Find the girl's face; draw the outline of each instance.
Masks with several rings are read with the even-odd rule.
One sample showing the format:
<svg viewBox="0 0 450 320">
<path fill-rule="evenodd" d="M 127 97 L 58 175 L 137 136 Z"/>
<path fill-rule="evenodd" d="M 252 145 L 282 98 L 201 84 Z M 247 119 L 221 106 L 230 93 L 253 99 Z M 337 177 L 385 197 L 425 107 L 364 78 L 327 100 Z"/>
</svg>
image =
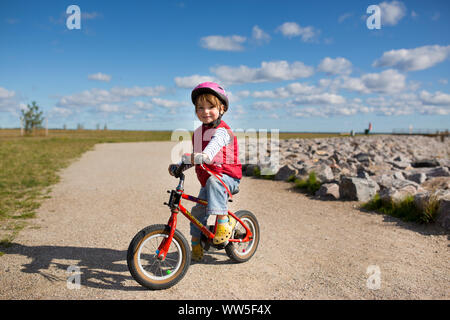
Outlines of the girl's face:
<svg viewBox="0 0 450 320">
<path fill-rule="evenodd" d="M 220 112 L 223 108 L 223 106 L 220 106 L 220 111 L 218 107 L 217 107 L 208 102 L 204 102 L 202 105 L 200 102 L 200 104 L 196 106 L 196 114 L 200 121 L 204 124 L 208 124 L 218 119 Z"/>
</svg>

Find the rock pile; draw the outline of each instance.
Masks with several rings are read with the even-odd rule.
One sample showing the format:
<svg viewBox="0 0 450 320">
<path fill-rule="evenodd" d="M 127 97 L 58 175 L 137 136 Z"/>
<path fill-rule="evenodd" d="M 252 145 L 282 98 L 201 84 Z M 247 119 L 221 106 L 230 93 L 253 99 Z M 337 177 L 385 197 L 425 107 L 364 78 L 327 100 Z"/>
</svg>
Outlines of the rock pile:
<svg viewBox="0 0 450 320">
<path fill-rule="evenodd" d="M 450 140 L 441 141 L 435 138 L 422 136 L 406 136 L 379 135 L 374 136 L 324 138 L 316 139 L 298 139 L 280 140 L 278 165 L 272 171 L 275 180 L 286 180 L 294 176 L 299 179 L 304 179 L 313 170 L 321 184 L 320 188 L 316 193 L 317 197 L 325 199 L 346 199 L 366 202 L 374 197 L 378 193 L 382 201 L 400 201 L 408 195 L 412 195 L 419 206 L 433 197 L 439 201 L 439 218 L 438 222 L 446 228 L 450 230 Z M 262 173 L 268 165 L 259 162 L 258 164 L 244 165 L 243 172 L 247 175 L 252 175 L 256 166 Z M 274 154 L 274 150 L 268 149 L 267 158 Z"/>
</svg>

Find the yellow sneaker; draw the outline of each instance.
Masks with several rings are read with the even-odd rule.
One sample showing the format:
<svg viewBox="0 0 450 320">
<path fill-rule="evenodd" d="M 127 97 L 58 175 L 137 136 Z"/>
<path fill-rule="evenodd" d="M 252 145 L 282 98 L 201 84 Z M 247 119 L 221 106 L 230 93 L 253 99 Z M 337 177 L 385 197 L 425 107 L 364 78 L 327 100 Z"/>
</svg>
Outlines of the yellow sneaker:
<svg viewBox="0 0 450 320">
<path fill-rule="evenodd" d="M 232 234 L 233 227 L 230 223 L 230 219 L 229 221 L 225 223 L 221 223 L 217 225 L 215 236 L 213 239 L 213 243 L 216 244 L 220 244 L 225 242 L 228 241 Z"/>
<path fill-rule="evenodd" d="M 196 261 L 201 261 L 203 257 L 204 253 L 203 248 L 200 243 L 192 246 L 192 250 L 191 259 L 195 260 Z"/>
</svg>

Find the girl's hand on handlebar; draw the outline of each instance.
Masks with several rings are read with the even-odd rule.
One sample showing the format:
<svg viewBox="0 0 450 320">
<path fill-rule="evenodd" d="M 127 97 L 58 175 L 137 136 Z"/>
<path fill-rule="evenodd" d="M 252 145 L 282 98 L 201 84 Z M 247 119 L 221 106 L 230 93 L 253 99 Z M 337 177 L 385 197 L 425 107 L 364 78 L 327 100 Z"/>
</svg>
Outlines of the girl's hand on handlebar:
<svg viewBox="0 0 450 320">
<path fill-rule="evenodd" d="M 184 153 L 182 157 L 182 162 L 186 164 L 196 164 L 209 163 L 209 159 L 207 155 L 203 153 Z"/>
</svg>

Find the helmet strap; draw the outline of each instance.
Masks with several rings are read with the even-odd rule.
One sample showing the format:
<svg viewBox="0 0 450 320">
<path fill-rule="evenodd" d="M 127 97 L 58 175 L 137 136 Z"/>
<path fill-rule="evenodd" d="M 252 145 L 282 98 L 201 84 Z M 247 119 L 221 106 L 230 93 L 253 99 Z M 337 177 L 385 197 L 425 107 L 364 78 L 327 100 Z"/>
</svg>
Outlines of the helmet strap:
<svg viewBox="0 0 450 320">
<path fill-rule="evenodd" d="M 221 123 L 221 119 L 223 115 L 223 113 L 221 113 L 217 119 L 210 123 L 206 125 L 207 127 L 211 128 L 215 128 Z"/>
</svg>

